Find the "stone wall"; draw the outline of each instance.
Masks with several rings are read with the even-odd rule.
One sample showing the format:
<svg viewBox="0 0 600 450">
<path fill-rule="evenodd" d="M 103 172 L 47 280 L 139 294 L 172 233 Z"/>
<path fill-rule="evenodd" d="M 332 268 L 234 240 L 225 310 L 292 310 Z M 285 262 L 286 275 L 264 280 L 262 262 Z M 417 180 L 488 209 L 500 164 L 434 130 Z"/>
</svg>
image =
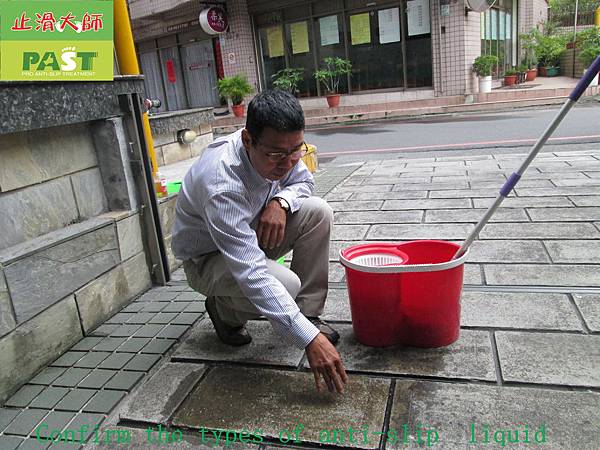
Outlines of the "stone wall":
<svg viewBox="0 0 600 450">
<path fill-rule="evenodd" d="M 143 92 L 142 79 L 125 78 L 113 83 L 0 83 L 0 101 L 7 105 L 24 103 L 27 107 L 0 110 L 0 212 L 0 321 L 0 403 L 31 377 L 124 306 L 152 286 L 139 205 L 141 198 L 132 175 L 136 162 L 130 159 L 130 139 L 117 94 Z M 55 113 L 49 115 L 49 105 Z"/>
<path fill-rule="evenodd" d="M 212 108 L 200 108 L 159 114 L 150 116 L 150 121 L 153 138 L 154 148 L 156 155 L 158 165 L 162 166 L 199 156 L 202 152 L 213 140 L 213 135 L 211 123 L 213 120 Z M 186 129 L 192 130 L 197 133 L 196 139 L 189 144 L 179 142 L 177 138 L 178 132 Z"/>
</svg>

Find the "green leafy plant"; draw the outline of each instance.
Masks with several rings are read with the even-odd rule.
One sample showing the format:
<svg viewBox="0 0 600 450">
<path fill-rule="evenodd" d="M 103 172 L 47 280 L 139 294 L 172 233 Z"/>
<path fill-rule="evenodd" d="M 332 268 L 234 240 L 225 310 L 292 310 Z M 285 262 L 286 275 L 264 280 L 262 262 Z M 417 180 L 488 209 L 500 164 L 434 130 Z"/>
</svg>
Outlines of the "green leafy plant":
<svg viewBox="0 0 600 450">
<path fill-rule="evenodd" d="M 568 38 L 566 36 L 556 35 L 547 35 L 537 32 L 536 35 L 536 41 L 535 50 L 538 60 L 539 67 L 554 67 L 559 65 L 560 58 L 566 49 L 566 43 Z"/>
<path fill-rule="evenodd" d="M 522 63 L 530 69 L 532 69 L 536 67 L 538 63 L 538 60 L 536 52 L 537 38 L 536 38 L 539 32 L 534 28 L 528 33 L 521 34 L 519 37 L 523 51 L 523 59 Z"/>
<path fill-rule="evenodd" d="M 477 75 L 481 77 L 490 76 L 493 70 L 498 64 L 499 60 L 497 56 L 493 55 L 484 55 L 477 57 L 474 61 L 473 66 L 473 70 Z"/>
<path fill-rule="evenodd" d="M 346 59 L 337 57 L 328 57 L 323 59 L 324 67 L 315 71 L 314 74 L 315 79 L 323 84 L 327 93 L 333 94 L 338 93 L 339 85 L 341 77 L 351 73 L 352 65 L 350 61 Z"/>
<path fill-rule="evenodd" d="M 578 58 L 585 67 L 589 67 L 600 53 L 600 27 L 598 26 L 587 29 L 578 34 L 577 43 L 577 47 L 579 50 Z"/>
<path fill-rule="evenodd" d="M 251 94 L 253 92 L 253 88 L 248 82 L 244 75 L 239 74 L 231 77 L 225 77 L 222 79 L 218 80 L 218 90 L 221 97 L 231 99 L 232 105 L 238 105 L 242 103 L 245 95 Z"/>
<path fill-rule="evenodd" d="M 300 68 L 287 68 L 279 71 L 271 76 L 273 80 L 273 85 L 277 88 L 284 90 L 293 94 L 295 94 L 299 91 L 298 86 L 302 80 L 304 76 L 304 69 Z"/>
<path fill-rule="evenodd" d="M 504 74 L 504 76 L 513 76 L 518 74 L 518 71 L 516 69 L 512 68 L 511 69 L 507 69 Z"/>
</svg>

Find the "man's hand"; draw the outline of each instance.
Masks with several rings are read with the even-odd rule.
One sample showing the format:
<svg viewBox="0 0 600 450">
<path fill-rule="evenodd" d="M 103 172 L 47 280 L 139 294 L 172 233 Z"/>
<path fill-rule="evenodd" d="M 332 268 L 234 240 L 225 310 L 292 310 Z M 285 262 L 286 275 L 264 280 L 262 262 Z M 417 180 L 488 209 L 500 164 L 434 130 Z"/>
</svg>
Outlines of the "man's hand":
<svg viewBox="0 0 600 450">
<path fill-rule="evenodd" d="M 337 392 L 343 395 L 344 385 L 349 381 L 339 354 L 335 348 L 323 334 L 319 333 L 308 345 L 305 349 L 307 356 L 308 362 L 313 372 L 317 390 L 321 392 L 322 388 L 321 376 L 323 378 L 330 392 Z"/>
<path fill-rule="evenodd" d="M 265 249 L 271 249 L 280 245 L 283 241 L 286 222 L 286 213 L 277 200 L 270 200 L 263 211 L 260 218 L 257 230 L 257 235 L 260 246 Z"/>
</svg>

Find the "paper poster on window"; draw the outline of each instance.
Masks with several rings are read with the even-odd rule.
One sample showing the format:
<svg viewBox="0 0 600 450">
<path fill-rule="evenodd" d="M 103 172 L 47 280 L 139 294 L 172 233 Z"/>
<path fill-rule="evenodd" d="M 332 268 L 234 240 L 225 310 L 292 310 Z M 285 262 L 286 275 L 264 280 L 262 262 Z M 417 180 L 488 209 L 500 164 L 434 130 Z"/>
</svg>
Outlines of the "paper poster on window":
<svg viewBox="0 0 600 450">
<path fill-rule="evenodd" d="M 356 45 L 363 44 L 371 42 L 370 23 L 369 13 L 363 13 L 350 16 L 350 21 L 351 41 L 352 45 Z"/>
<path fill-rule="evenodd" d="M 267 38 L 268 54 L 270 58 L 280 57 L 284 55 L 282 30 L 280 26 L 274 26 L 266 29 Z"/>
<path fill-rule="evenodd" d="M 292 53 L 296 54 L 309 52 L 309 44 L 307 22 L 303 20 L 302 22 L 298 22 L 290 24 L 290 31 L 292 47 Z"/>
<path fill-rule="evenodd" d="M 407 2 L 407 12 L 408 36 L 420 35 L 430 33 L 430 19 L 429 0 L 411 0 Z"/>
<path fill-rule="evenodd" d="M 400 41 L 400 31 L 399 12 L 399 8 L 389 8 L 391 9 L 380 10 L 378 11 L 379 33 L 379 39 L 381 44 Z"/>
<path fill-rule="evenodd" d="M 339 43 L 339 35 L 338 20 L 337 15 L 333 15 L 320 18 L 319 21 L 321 44 L 321 46 L 331 45 Z"/>
</svg>

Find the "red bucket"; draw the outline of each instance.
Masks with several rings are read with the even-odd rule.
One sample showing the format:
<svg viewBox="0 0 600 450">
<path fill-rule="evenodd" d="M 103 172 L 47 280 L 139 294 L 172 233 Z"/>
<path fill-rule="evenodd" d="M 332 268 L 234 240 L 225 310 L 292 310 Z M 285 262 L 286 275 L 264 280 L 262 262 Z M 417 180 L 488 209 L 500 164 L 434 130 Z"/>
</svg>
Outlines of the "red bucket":
<svg viewBox="0 0 600 450">
<path fill-rule="evenodd" d="M 467 253 L 455 260 L 451 259 L 461 246 L 450 242 L 433 240 L 420 240 L 396 244 L 386 243 L 367 244 L 350 247 L 340 252 L 340 261 L 345 267 L 355 339 L 363 344 L 376 347 L 399 345 L 430 348 L 449 345 L 458 339 L 460 327 L 460 298 L 462 289 L 464 265 Z"/>
</svg>

